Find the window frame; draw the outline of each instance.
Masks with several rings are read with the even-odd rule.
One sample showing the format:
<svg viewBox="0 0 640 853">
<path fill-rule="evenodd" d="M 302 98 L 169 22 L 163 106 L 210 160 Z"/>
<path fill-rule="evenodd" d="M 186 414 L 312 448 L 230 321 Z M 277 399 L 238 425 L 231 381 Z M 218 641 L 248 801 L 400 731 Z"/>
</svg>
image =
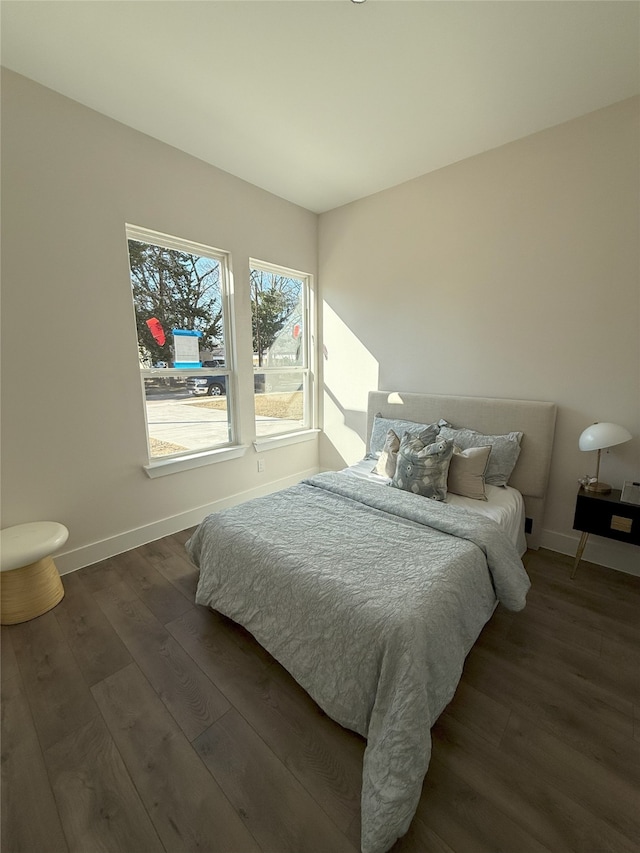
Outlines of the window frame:
<svg viewBox="0 0 640 853">
<path fill-rule="evenodd" d="M 212 246 L 126 223 L 125 234 L 131 287 L 131 274 L 129 248 L 130 240 L 208 258 L 217 262 L 220 269 L 220 297 L 224 335 L 225 368 L 200 367 L 196 368 L 146 368 L 139 362 L 140 379 L 147 451 L 147 463 L 142 467 L 151 478 L 219 461 L 234 458 L 244 454 L 248 447 L 239 443 L 239 411 L 240 407 L 236 360 L 235 323 L 233 300 L 233 275 L 231 253 Z M 161 456 L 152 456 L 147 407 L 145 380 L 149 378 L 189 377 L 210 374 L 212 370 L 226 377 L 226 393 L 229 440 L 196 450 L 191 449 Z M 136 317 L 136 306 L 132 289 L 131 300 L 134 322 Z M 136 325 L 135 329 L 136 351 L 140 354 Z"/>
<path fill-rule="evenodd" d="M 306 377 L 303 381 L 303 412 L 306 416 L 304 425 L 265 436 L 258 436 L 255 408 L 255 389 L 253 394 L 254 408 L 254 447 L 257 452 L 315 438 L 319 431 L 317 427 L 316 376 L 317 353 L 316 348 L 317 335 L 316 326 L 316 295 L 313 275 L 310 273 L 251 257 L 249 257 L 249 276 L 254 269 L 271 274 L 279 275 L 302 281 L 304 346 L 302 364 L 289 367 L 280 366 L 267 368 L 263 365 L 253 367 L 254 384 L 256 374 L 263 373 L 267 376 L 269 372 L 276 373 L 303 373 Z M 253 326 L 253 311 L 250 305 L 250 315 L 249 320 Z"/>
</svg>

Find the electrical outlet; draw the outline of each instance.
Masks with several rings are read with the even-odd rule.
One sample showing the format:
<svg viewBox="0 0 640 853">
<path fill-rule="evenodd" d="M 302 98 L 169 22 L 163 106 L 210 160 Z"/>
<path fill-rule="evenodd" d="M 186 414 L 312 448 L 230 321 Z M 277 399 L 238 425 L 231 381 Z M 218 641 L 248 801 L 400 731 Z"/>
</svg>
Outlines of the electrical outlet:
<svg viewBox="0 0 640 853">
<path fill-rule="evenodd" d="M 257 463 L 257 467 L 258 473 L 264 473 L 265 469 L 265 461 L 262 459 L 258 459 Z"/>
</svg>

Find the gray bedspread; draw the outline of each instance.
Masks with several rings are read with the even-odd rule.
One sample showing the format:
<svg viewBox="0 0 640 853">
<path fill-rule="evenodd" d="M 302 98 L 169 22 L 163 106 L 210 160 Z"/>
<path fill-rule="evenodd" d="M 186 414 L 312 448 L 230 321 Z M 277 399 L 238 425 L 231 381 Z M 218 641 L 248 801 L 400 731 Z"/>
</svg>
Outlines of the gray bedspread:
<svg viewBox="0 0 640 853">
<path fill-rule="evenodd" d="M 530 582 L 514 547 L 494 522 L 459 508 L 337 473 L 326 473 L 282 491 L 206 517 L 186 546 L 201 575 L 195 599 L 245 626 L 335 721 L 367 738 L 363 769 L 361 846 L 363 853 L 382 853 L 407 831 L 418 803 L 431 752 L 430 728 L 455 693 L 466 655 L 499 601 L 512 610 L 522 609 Z"/>
</svg>

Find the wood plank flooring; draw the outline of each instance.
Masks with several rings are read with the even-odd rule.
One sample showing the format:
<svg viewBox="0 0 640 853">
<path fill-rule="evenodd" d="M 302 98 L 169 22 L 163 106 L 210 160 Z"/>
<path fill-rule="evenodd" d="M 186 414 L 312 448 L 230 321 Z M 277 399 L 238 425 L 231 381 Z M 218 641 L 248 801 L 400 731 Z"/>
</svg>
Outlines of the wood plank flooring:
<svg viewBox="0 0 640 853">
<path fill-rule="evenodd" d="M 2 628 L 2 853 L 187 853 L 355 853 L 359 848 L 359 798 L 364 741 L 331 721 L 281 667 L 238 625 L 193 603 L 197 574 L 184 553 L 185 531 L 64 577 L 65 598 L 54 610 L 28 623 Z M 640 579 L 583 562 L 571 582 L 569 559 L 541 550 L 524 558 L 533 583 L 525 611 L 514 615 L 499 607 L 468 657 L 459 690 L 433 729 L 433 756 L 410 832 L 394 846 L 393 853 L 640 853 Z"/>
</svg>

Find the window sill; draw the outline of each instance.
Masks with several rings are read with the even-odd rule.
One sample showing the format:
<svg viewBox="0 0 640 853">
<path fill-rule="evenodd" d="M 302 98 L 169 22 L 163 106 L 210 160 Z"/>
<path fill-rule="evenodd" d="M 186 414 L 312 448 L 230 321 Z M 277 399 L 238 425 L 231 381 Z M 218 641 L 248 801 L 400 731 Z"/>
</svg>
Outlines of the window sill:
<svg viewBox="0 0 640 853">
<path fill-rule="evenodd" d="M 315 428 L 292 433 L 256 439 L 253 443 L 255 449 L 258 453 L 294 444 L 312 440 L 316 438 L 320 431 L 319 429 Z"/>
<path fill-rule="evenodd" d="M 235 446 L 206 451 L 176 458 L 157 460 L 143 466 L 146 473 L 151 479 L 219 462 L 225 461 L 243 456 L 248 449 L 248 445 L 235 445 Z"/>
</svg>

